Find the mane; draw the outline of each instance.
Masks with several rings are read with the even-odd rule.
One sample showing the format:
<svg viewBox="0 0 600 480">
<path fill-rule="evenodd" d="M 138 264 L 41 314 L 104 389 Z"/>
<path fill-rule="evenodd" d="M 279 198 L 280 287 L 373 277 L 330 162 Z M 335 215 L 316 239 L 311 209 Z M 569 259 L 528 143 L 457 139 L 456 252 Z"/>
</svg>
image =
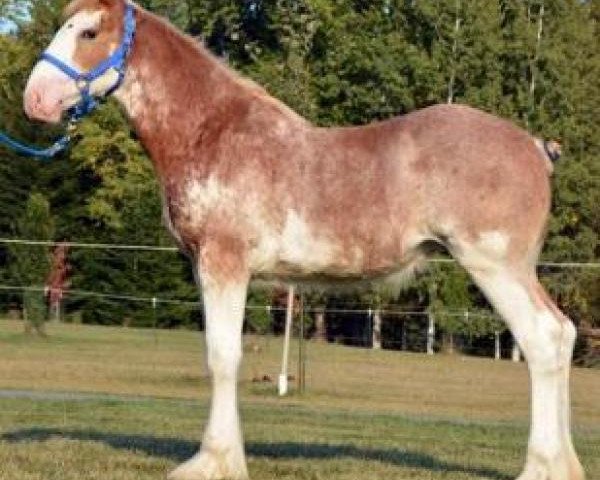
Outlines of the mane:
<svg viewBox="0 0 600 480">
<path fill-rule="evenodd" d="M 158 33 L 189 52 L 185 55 L 191 57 L 200 57 L 213 68 L 223 77 L 228 79 L 242 91 L 245 91 L 247 95 L 270 105 L 285 115 L 307 121 L 281 101 L 272 96 L 260 85 L 238 73 L 220 58 L 213 54 L 204 43 L 180 31 L 163 18 L 136 4 L 134 5 L 139 16 L 138 21 L 140 27 L 145 21 L 153 28 L 158 29 Z M 83 10 L 95 10 L 103 7 L 101 0 L 73 0 L 63 9 L 63 17 L 67 19 Z"/>
<path fill-rule="evenodd" d="M 85 10 L 91 10 L 98 9 L 100 5 L 99 4 L 98 0 L 73 0 L 67 4 L 63 10 L 62 16 L 66 20 L 80 11 Z"/>
<path fill-rule="evenodd" d="M 136 6 L 137 10 L 141 15 L 140 22 L 146 21 L 156 28 L 167 38 L 185 48 L 189 53 L 189 55 L 198 57 L 209 63 L 211 67 L 220 74 L 231 81 L 250 96 L 260 99 L 262 101 L 270 104 L 278 110 L 286 115 L 296 117 L 305 121 L 305 119 L 281 101 L 270 94 L 261 86 L 252 80 L 240 74 L 231 67 L 221 58 L 212 53 L 208 47 L 202 42 L 180 31 L 165 19 L 137 5 Z M 94 1 L 92 0 L 73 0 L 82 3 Z"/>
</svg>

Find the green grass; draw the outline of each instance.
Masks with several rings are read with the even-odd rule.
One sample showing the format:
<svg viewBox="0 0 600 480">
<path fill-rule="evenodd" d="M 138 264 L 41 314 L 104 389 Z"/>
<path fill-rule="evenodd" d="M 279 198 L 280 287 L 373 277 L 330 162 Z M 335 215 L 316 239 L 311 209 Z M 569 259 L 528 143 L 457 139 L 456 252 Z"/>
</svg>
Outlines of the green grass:
<svg viewBox="0 0 600 480">
<path fill-rule="evenodd" d="M 526 441 L 526 426 L 521 424 L 453 421 L 413 418 L 402 415 L 360 413 L 333 409 L 328 410 L 289 406 L 277 407 L 245 403 L 243 409 L 244 424 L 251 476 L 255 479 L 329 479 L 360 480 L 389 478 L 416 479 L 473 479 L 510 480 L 518 473 Z M 163 479 L 165 472 L 195 452 L 202 422 L 206 417 L 206 407 L 195 402 L 174 400 L 54 402 L 3 400 L 0 418 L 3 433 L 0 437 L 0 479 L 78 479 Z M 600 430 L 578 431 L 577 444 L 591 479 L 596 478 L 600 468 L 599 450 Z"/>
<path fill-rule="evenodd" d="M 264 374 L 276 376 L 281 346 L 280 339 L 247 338 L 246 365 L 242 374 L 242 410 L 251 478 L 257 479 L 356 480 L 384 479 L 513 480 L 522 464 L 527 438 L 527 376 L 523 366 L 483 359 L 367 351 L 332 345 L 308 344 L 308 393 L 281 400 L 274 395 L 275 385 L 251 383 L 252 377 Z M 0 399 L 0 480 L 163 479 L 167 471 L 196 451 L 206 417 L 209 386 L 201 360 L 202 352 L 200 335 L 188 332 L 158 332 L 92 327 L 63 326 L 51 328 L 49 340 L 25 337 L 16 322 L 0 322 L 0 388 L 92 392 L 149 396 L 135 399 L 112 397 L 65 401 L 20 399 Z M 600 371 L 574 370 L 575 441 L 590 480 L 600 478 Z"/>
</svg>

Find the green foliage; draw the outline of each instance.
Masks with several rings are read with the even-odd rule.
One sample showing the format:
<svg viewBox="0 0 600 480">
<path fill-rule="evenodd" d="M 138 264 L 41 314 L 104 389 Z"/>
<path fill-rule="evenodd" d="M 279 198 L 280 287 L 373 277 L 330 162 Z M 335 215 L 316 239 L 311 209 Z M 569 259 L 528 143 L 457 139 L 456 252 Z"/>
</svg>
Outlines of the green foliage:
<svg viewBox="0 0 600 480">
<path fill-rule="evenodd" d="M 36 332 L 43 336 L 46 336 L 44 325 L 47 314 L 47 310 L 43 292 L 35 290 L 27 290 L 23 292 L 23 317 L 26 323 L 26 331 L 30 332 L 32 329 Z"/>
<path fill-rule="evenodd" d="M 463 321 L 463 313 L 473 309 L 472 297 L 469 293 L 469 287 L 470 283 L 467 276 L 463 271 L 458 269 L 453 265 L 442 265 L 434 265 L 423 281 L 428 284 L 429 300 L 428 298 L 429 311 L 433 314 L 437 324 L 445 330 L 449 332 L 456 333 L 460 331 L 462 327 L 468 326 Z"/>
<path fill-rule="evenodd" d="M 332 10 L 323 18 L 315 39 L 314 53 L 313 80 L 319 106 L 319 121 L 325 124 L 364 123 L 414 109 L 419 104 L 431 103 L 436 99 L 431 93 L 435 77 L 432 64 L 426 53 L 407 42 L 405 33 L 384 17 L 381 11 L 373 7 L 358 13 L 348 2 L 332 4 Z"/>
<path fill-rule="evenodd" d="M 253 333 L 262 334 L 270 333 L 272 330 L 272 315 L 270 309 L 264 307 L 272 304 L 272 294 L 268 289 L 256 288 L 249 293 L 247 304 L 248 310 L 246 317 L 246 329 Z"/>
<path fill-rule="evenodd" d="M 71 159 L 81 171 L 90 171 L 94 173 L 99 186 L 87 197 L 86 213 L 96 224 L 117 230 L 124 228 L 126 224 L 140 220 L 135 214 L 142 215 L 146 212 L 135 211 L 140 208 L 153 211 L 156 216 L 159 201 L 157 194 L 157 187 L 150 162 L 143 152 L 139 144 L 134 140 L 127 124 L 113 103 L 100 110 L 93 118 L 82 123 L 78 131 L 81 139 L 71 153 Z M 142 199 L 150 203 L 150 205 L 141 205 Z"/>
<path fill-rule="evenodd" d="M 564 153 L 553 177 L 554 208 L 543 258 L 549 261 L 596 261 L 600 260 L 600 58 L 598 2 L 571 0 L 380 0 L 370 1 L 344 0 L 187 0 L 175 3 L 165 0 L 144 0 L 139 3 L 169 19 L 309 119 L 322 125 L 367 123 L 442 101 L 465 102 L 514 120 L 537 135 L 562 141 Z M 0 148 L 0 231 L 24 237 L 30 191 L 40 191 L 52 206 L 56 238 L 94 242 L 171 245 L 169 234 L 160 226 L 161 209 L 159 193 L 150 162 L 115 104 L 110 102 L 78 127 L 76 144 L 68 154 L 43 167 Z M 57 133 L 54 129 L 32 127 L 21 113 L 21 94 L 29 70 L 61 21 L 60 13 L 66 1 L 40 0 L 30 3 L 29 16 L 22 13 L 25 2 L 0 0 L 0 17 L 14 19 L 20 26 L 14 34 L 0 36 L 0 128 L 31 142 L 44 144 Z M 195 289 L 187 261 L 179 257 L 172 261 L 157 253 L 117 254 L 78 251 L 71 254 L 73 289 L 195 300 Z M 477 336 L 498 328 L 494 317 L 479 314 L 468 319 L 442 312 L 488 312 L 488 306 L 464 273 L 454 266 L 438 265 L 399 297 L 377 289 L 344 300 L 374 307 L 399 302 L 411 308 L 430 308 L 443 331 Z M 126 317 L 131 324 L 188 325 L 198 321 L 197 309 L 163 305 L 155 311 L 147 304 L 110 303 L 89 299 L 79 299 L 68 307 L 86 322 L 112 323 Z M 600 326 L 600 284 L 597 271 L 551 270 L 542 272 L 544 281 L 563 307 L 577 322 Z M 0 279 L 6 280 L 21 272 L 15 252 L 0 248 Z M 248 316 L 248 327 L 255 331 L 266 331 L 271 317 L 260 308 Z M 269 302 L 264 291 L 251 294 L 250 306 Z M 315 294 L 308 303 L 327 304 L 326 300 Z M 29 231 L 36 238 L 49 234 Z M 25 285 L 36 279 L 22 277 Z"/>
<path fill-rule="evenodd" d="M 20 284 L 27 286 L 39 286 L 43 284 L 50 265 L 50 255 L 47 248 L 34 248 L 23 245 L 12 245 L 10 249 L 11 256 L 12 278 Z M 52 240 L 54 235 L 54 222 L 50 213 L 49 201 L 41 194 L 33 192 L 29 197 L 23 214 L 16 222 L 15 233 L 17 237 L 27 239 Z"/>
<path fill-rule="evenodd" d="M 46 319 L 46 310 L 43 292 L 41 290 L 50 267 L 51 263 L 49 248 L 33 248 L 22 245 L 12 245 L 10 249 L 11 260 L 10 265 L 11 280 L 16 284 L 35 289 L 24 290 L 22 299 L 23 309 L 23 315 L 28 325 L 43 334 L 43 325 Z M 29 239 L 52 240 L 54 235 L 54 222 L 50 213 L 49 201 L 40 193 L 32 193 L 29 197 L 23 215 L 17 220 L 15 233 L 17 237 Z"/>
</svg>

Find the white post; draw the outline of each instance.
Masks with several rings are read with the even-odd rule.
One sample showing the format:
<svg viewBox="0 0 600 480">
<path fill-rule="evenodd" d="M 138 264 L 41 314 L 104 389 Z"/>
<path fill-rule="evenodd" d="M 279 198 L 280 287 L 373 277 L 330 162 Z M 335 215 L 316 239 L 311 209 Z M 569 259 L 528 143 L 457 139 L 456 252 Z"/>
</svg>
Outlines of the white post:
<svg viewBox="0 0 600 480">
<path fill-rule="evenodd" d="M 451 105 L 454 101 L 454 89 L 456 78 L 456 69 L 457 55 L 459 40 L 459 36 L 462 20 L 459 15 L 460 15 L 461 0 L 456 0 L 455 5 L 455 15 L 456 15 L 453 33 L 453 43 L 451 57 L 451 73 L 450 78 L 448 84 L 448 90 L 447 103 Z"/>
<path fill-rule="evenodd" d="M 286 315 L 285 333 L 284 342 L 281 373 L 279 377 L 278 387 L 280 396 L 285 396 L 288 392 L 288 370 L 289 348 L 292 326 L 294 302 L 294 286 L 290 285 L 288 288 L 288 293 Z"/>
<path fill-rule="evenodd" d="M 434 316 L 431 312 L 428 315 L 429 323 L 428 321 L 427 340 L 427 355 L 433 355 L 434 353 L 435 329 L 435 321 Z"/>
<path fill-rule="evenodd" d="M 315 341 L 320 342 L 327 342 L 327 332 L 325 320 L 325 309 L 322 305 L 315 308 L 315 332 L 314 337 Z"/>
<path fill-rule="evenodd" d="M 378 308 L 373 313 L 369 308 L 369 313 L 372 314 L 372 348 L 376 350 L 382 350 L 381 329 L 382 325 L 381 312 Z"/>
<path fill-rule="evenodd" d="M 513 362 L 517 363 L 521 361 L 521 352 L 517 342 L 516 342 L 513 337 L 512 359 Z"/>
<path fill-rule="evenodd" d="M 495 337 L 495 359 L 500 361 L 501 357 L 501 347 L 500 336 L 500 332 L 496 330 L 494 333 Z"/>
<path fill-rule="evenodd" d="M 52 321 L 55 323 L 60 323 L 61 321 L 61 300 L 56 301 L 53 305 L 52 303 L 51 309 L 52 315 Z"/>
</svg>

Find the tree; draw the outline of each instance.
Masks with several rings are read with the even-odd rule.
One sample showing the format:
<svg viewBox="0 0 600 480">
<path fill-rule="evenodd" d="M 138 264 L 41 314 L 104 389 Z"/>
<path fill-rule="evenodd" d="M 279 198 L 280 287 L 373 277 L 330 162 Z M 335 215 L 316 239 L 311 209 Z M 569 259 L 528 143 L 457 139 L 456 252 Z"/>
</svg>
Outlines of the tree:
<svg viewBox="0 0 600 480">
<path fill-rule="evenodd" d="M 263 335 L 268 333 L 272 333 L 273 321 L 270 309 L 272 298 L 272 294 L 268 289 L 262 288 L 254 288 L 249 293 L 247 304 L 246 327 L 250 332 Z"/>
<path fill-rule="evenodd" d="M 598 160 L 600 153 L 597 119 L 600 112 L 600 82 L 598 78 L 600 71 L 600 51 L 597 40 L 597 27 L 590 4 L 546 0 L 543 35 L 538 56 L 534 111 L 530 114 L 530 127 L 542 136 L 558 138 L 563 142 L 563 158 L 557 165 L 553 180 L 554 204 L 549 238 L 543 253 L 543 259 L 554 261 L 568 261 L 591 262 L 600 259 L 600 169 Z M 578 323 L 593 323 L 598 317 L 597 301 L 592 286 L 598 283 L 598 273 L 588 270 L 572 269 L 545 273 L 544 281 L 567 313 Z"/>
<path fill-rule="evenodd" d="M 12 245 L 10 249 L 12 260 L 12 278 L 17 284 L 25 287 L 23 291 L 23 314 L 27 328 L 32 327 L 39 333 L 44 335 L 44 323 L 46 319 L 46 311 L 44 298 L 45 294 L 42 287 L 51 265 L 51 255 L 48 248 L 33 248 L 23 245 Z M 16 223 L 16 234 L 22 238 L 45 240 L 52 240 L 54 233 L 54 223 L 50 213 L 49 202 L 41 193 L 32 193 L 29 197 L 23 216 Z"/>
<path fill-rule="evenodd" d="M 409 44 L 404 31 L 398 28 L 401 21 L 396 13 L 387 15 L 378 1 L 370 7 L 361 4 L 356 6 L 349 2 L 338 2 L 327 8 L 322 8 L 320 25 L 315 35 L 312 66 L 314 88 L 319 108 L 318 119 L 321 124 L 361 124 L 411 110 L 417 106 L 432 103 L 435 97 L 431 93 L 437 80 L 433 65 L 425 52 Z"/>
<path fill-rule="evenodd" d="M 553 179 L 554 205 L 543 259 L 553 261 L 599 261 L 600 169 L 600 55 L 598 2 L 573 0 L 371 0 L 186 0 L 175 4 L 166 0 L 142 0 L 141 4 L 170 19 L 225 60 L 312 121 L 321 125 L 366 123 L 439 102 L 467 103 L 513 120 L 540 137 L 559 140 L 563 146 L 563 159 L 556 165 Z M 150 163 L 114 103 L 109 102 L 79 126 L 72 151 L 44 166 L 0 149 L 0 230 L 15 233 L 31 190 L 41 192 L 50 203 L 58 238 L 94 242 L 171 245 L 169 234 L 159 226 L 161 212 L 160 197 Z M 29 70 L 61 22 L 60 13 L 66 1 L 40 0 L 30 2 L 0 0 L 0 17 L 15 20 L 18 28 L 8 35 L 0 35 L 0 114 L 2 128 L 31 143 L 48 144 L 58 130 L 32 126 L 21 113 L 21 95 Z M 156 252 L 72 252 L 73 289 L 195 300 L 196 296 L 189 265 L 180 255 L 172 262 Z M 486 304 L 465 275 L 445 265 L 435 267 L 398 298 L 384 296 L 379 303 L 377 291 L 333 297 L 330 301 L 365 307 L 391 303 L 402 309 L 431 309 L 447 344 L 453 332 L 473 337 L 485 336 L 498 327 Z M 122 323 L 124 317 L 131 325 L 190 325 L 199 319 L 196 307 L 115 302 L 77 298 L 66 307 L 87 322 Z M 543 280 L 568 314 L 579 322 L 599 325 L 600 297 L 597 273 L 574 270 L 543 270 Z M 423 339 L 422 318 L 411 323 L 383 322 L 384 341 Z M 367 339 L 364 315 L 342 325 L 342 315 L 330 315 L 331 332 L 346 330 L 349 336 Z M 14 258 L 0 248 L 0 277 L 9 278 Z M 459 313 L 466 308 L 474 313 L 467 323 Z M 250 299 L 259 303 L 262 293 L 257 290 Z M 26 5 L 28 12 L 16 14 L 15 8 Z"/>
<path fill-rule="evenodd" d="M 254 62 L 244 67 L 245 71 L 268 89 L 270 93 L 283 100 L 293 109 L 302 115 L 312 120 L 316 120 L 318 107 L 311 83 L 312 77 L 310 65 L 316 32 L 320 23 L 317 14 L 307 1 L 276 0 L 267 14 L 270 22 L 266 27 L 268 34 L 264 37 L 278 40 L 264 46 L 256 45 L 258 55 Z"/>
</svg>

